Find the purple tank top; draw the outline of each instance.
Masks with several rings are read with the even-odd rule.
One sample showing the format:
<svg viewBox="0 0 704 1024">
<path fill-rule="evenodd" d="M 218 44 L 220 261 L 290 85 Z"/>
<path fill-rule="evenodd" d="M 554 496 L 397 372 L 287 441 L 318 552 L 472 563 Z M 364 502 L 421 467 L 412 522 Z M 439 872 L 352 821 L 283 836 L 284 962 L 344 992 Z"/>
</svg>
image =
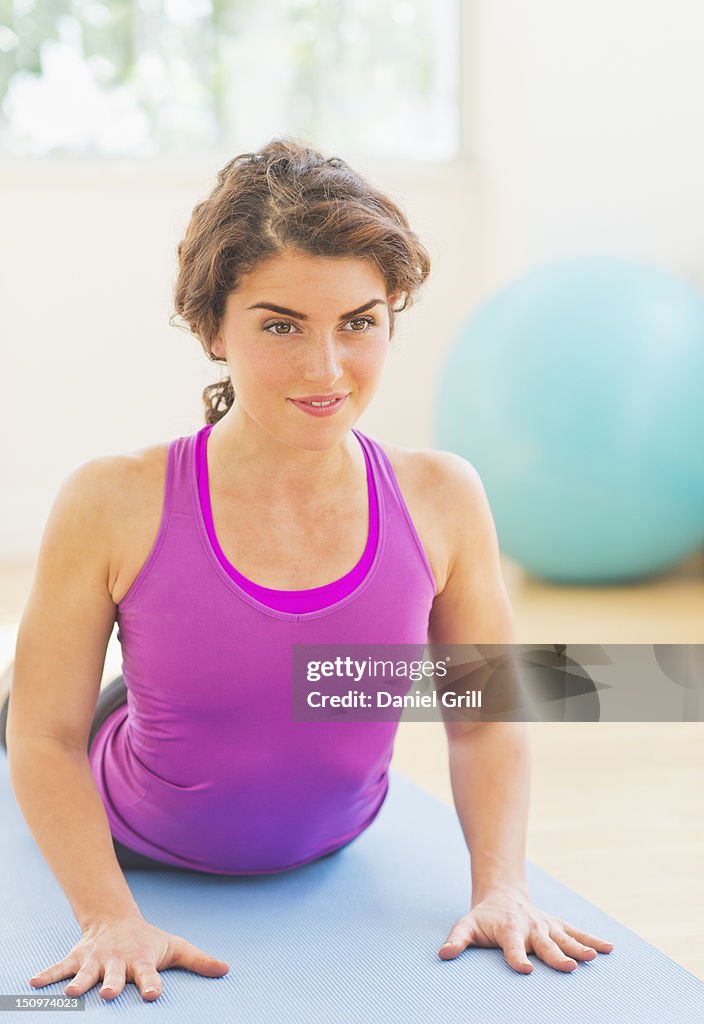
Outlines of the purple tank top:
<svg viewBox="0 0 704 1024">
<path fill-rule="evenodd" d="M 397 722 L 293 721 L 291 709 L 291 644 L 311 643 L 426 644 L 436 582 L 383 447 L 356 429 L 352 430 L 366 457 L 370 525 L 365 550 L 358 564 L 342 578 L 324 586 L 302 591 L 276 591 L 246 580 L 225 558 L 213 529 L 205 454 L 210 424 L 193 435 L 174 439 L 168 446 L 164 499 L 159 531 L 149 556 L 116 611 L 127 702 L 108 716 L 93 740 L 88 759 L 115 838 L 130 848 L 162 862 L 199 871 L 227 874 L 271 873 L 296 867 L 347 844 L 372 823 L 384 802 Z"/>
</svg>

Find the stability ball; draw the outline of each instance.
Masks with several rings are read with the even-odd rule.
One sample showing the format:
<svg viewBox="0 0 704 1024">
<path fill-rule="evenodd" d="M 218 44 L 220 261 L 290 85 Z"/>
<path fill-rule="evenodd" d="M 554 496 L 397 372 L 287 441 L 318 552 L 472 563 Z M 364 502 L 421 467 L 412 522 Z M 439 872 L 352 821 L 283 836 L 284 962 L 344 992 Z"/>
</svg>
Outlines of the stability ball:
<svg viewBox="0 0 704 1024">
<path fill-rule="evenodd" d="M 537 577 L 556 582 L 586 584 L 636 581 L 669 568 L 704 543 L 704 297 L 693 285 L 658 267 L 613 257 L 591 256 L 548 264 L 509 284 L 483 304 L 462 327 L 441 372 L 433 416 L 436 447 L 458 453 L 473 464 L 481 476 L 491 506 L 502 551 Z"/>
</svg>

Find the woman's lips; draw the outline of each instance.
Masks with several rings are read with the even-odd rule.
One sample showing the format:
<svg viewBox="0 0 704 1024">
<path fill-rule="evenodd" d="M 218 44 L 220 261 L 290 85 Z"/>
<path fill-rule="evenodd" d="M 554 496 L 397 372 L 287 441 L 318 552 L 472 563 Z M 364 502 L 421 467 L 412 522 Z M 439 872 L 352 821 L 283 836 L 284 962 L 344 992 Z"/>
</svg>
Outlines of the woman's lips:
<svg viewBox="0 0 704 1024">
<path fill-rule="evenodd" d="M 345 403 L 349 396 L 346 395 L 341 398 L 336 400 L 331 404 L 326 406 L 315 406 L 299 401 L 292 399 L 288 399 L 295 406 L 312 416 L 322 417 L 334 415 Z"/>
</svg>

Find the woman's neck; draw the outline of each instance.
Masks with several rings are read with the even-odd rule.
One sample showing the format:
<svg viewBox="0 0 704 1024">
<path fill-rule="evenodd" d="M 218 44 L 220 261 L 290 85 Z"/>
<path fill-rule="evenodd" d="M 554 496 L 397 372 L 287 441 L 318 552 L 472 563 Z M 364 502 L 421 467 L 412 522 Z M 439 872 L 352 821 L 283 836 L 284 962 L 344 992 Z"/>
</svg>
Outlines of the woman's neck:
<svg viewBox="0 0 704 1024">
<path fill-rule="evenodd" d="M 259 501 L 298 509 L 320 505 L 325 508 L 355 492 L 366 479 L 366 462 L 360 445 L 350 429 L 334 447 L 314 450 L 300 448 L 265 431 L 252 420 L 230 419 L 232 411 L 215 424 L 208 438 L 207 452 L 209 477 L 221 490 L 253 494 Z"/>
</svg>

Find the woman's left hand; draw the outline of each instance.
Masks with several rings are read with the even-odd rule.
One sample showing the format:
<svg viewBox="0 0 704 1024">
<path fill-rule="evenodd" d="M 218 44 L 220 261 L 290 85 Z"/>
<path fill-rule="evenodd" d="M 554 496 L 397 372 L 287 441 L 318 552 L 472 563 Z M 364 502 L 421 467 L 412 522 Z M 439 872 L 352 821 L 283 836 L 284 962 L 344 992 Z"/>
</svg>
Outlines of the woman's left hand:
<svg viewBox="0 0 704 1024">
<path fill-rule="evenodd" d="M 533 953 L 550 966 L 558 970 L 568 972 L 577 968 L 577 960 L 587 961 L 595 959 L 597 952 L 608 953 L 614 948 L 612 943 L 584 932 L 562 920 L 543 912 L 531 905 L 527 890 L 510 886 L 501 886 L 484 893 L 468 913 L 461 917 L 450 930 L 447 940 L 438 953 L 442 959 L 453 959 L 468 946 L 501 947 L 508 965 L 520 973 L 531 973 L 534 967 L 527 958 L 527 953 Z"/>
</svg>

